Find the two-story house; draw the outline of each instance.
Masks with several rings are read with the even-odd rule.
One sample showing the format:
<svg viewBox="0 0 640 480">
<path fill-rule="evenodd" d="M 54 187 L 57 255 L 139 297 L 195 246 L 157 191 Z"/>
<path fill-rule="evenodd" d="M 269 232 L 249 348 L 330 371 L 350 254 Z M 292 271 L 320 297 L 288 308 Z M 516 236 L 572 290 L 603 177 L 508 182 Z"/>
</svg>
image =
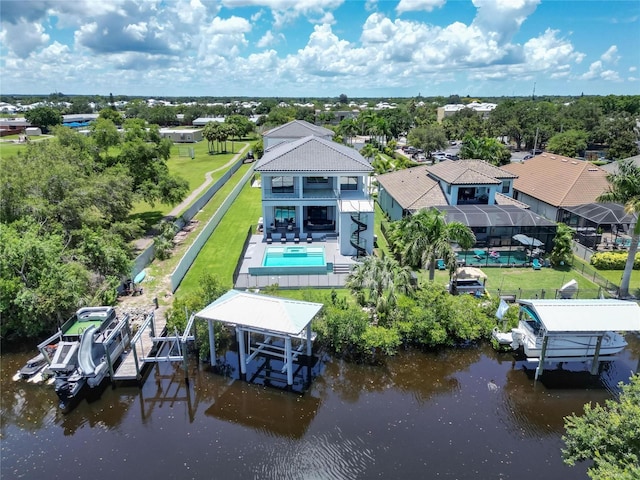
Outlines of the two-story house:
<svg viewBox="0 0 640 480">
<path fill-rule="evenodd" d="M 497 167 L 481 160 L 465 160 L 455 161 L 447 160 L 431 166 L 420 166 L 377 176 L 379 188 L 378 202 L 391 221 L 395 221 L 425 208 L 434 208 L 446 213 L 446 221 L 458 221 L 470 227 L 476 236 L 478 247 L 496 247 L 518 245 L 512 236 L 523 233 L 541 240 L 548 249 L 551 245 L 556 229 L 555 223 L 530 210 L 526 204 L 512 198 L 515 180 L 519 177 L 501 167 Z"/>
<path fill-rule="evenodd" d="M 296 235 L 315 239 L 338 238 L 341 254 L 346 256 L 368 254 L 373 251 L 374 208 L 369 192 L 369 177 L 373 169 L 367 160 L 356 150 L 323 137 L 311 135 L 302 138 L 280 141 L 266 151 L 262 158 L 256 163 L 255 171 L 261 173 L 262 206 L 265 237 L 281 238 L 293 239 Z M 295 121 L 292 127 L 299 128 L 299 122 Z M 283 126 L 281 132 L 287 129 Z"/>
</svg>

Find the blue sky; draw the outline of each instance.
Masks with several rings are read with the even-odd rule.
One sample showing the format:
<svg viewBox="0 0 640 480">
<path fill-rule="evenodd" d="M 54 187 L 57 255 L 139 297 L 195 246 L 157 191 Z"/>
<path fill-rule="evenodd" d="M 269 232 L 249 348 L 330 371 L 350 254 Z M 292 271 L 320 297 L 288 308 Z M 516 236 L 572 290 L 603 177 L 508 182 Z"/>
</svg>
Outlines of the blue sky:
<svg viewBox="0 0 640 480">
<path fill-rule="evenodd" d="M 77 94 L 165 96 L 336 97 L 343 93 L 350 97 L 403 97 L 459 94 L 474 96 L 530 95 L 534 88 L 537 95 L 640 94 L 640 1 L 634 0 L 613 1 L 499 0 L 216 0 L 0 0 L 0 92 L 7 94 Z"/>
</svg>

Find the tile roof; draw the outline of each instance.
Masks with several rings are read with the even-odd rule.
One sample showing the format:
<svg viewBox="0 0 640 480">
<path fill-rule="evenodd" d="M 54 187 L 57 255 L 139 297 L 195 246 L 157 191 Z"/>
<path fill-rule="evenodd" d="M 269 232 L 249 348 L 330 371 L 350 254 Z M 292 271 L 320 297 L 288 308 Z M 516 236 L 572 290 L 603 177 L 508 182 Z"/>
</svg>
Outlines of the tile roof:
<svg viewBox="0 0 640 480">
<path fill-rule="evenodd" d="M 315 125 L 303 120 L 294 120 L 292 121 L 269 130 L 263 133 L 263 137 L 276 138 L 300 138 L 312 135 L 323 137 L 329 136 L 332 137 L 336 134 L 332 130 L 319 126 Z"/>
<path fill-rule="evenodd" d="M 261 172 L 345 172 L 368 173 L 373 171 L 371 165 L 359 152 L 352 148 L 326 139 L 314 136 L 308 136 L 291 142 L 285 142 L 277 145 L 266 152 L 256 165 L 255 170 Z"/>
<path fill-rule="evenodd" d="M 428 176 L 428 166 L 418 166 L 381 175 L 377 177 L 378 184 L 385 189 L 403 209 L 410 210 L 417 210 L 438 205 L 447 205 L 447 200 L 438 182 Z"/>
<path fill-rule="evenodd" d="M 549 153 L 543 153 L 521 163 L 511 163 L 501 168 L 519 176 L 514 182 L 514 189 L 556 207 L 563 206 L 574 206 L 595 201 L 598 196 L 608 190 L 609 184 L 606 178 L 608 172 L 588 162 Z"/>
<path fill-rule="evenodd" d="M 500 184 L 502 179 L 516 178 L 517 176 L 510 172 L 481 160 L 461 160 L 455 161 L 449 160 L 443 161 L 429 167 L 430 174 L 450 184 L 455 185 L 481 184 L 485 185 Z"/>
</svg>

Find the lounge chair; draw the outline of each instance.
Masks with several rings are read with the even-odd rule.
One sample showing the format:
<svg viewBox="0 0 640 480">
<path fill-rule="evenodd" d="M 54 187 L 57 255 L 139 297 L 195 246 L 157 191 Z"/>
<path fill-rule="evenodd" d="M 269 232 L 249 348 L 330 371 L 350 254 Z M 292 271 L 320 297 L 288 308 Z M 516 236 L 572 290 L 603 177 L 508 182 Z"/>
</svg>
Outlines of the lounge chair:
<svg viewBox="0 0 640 480">
<path fill-rule="evenodd" d="M 542 266 L 538 258 L 534 258 L 532 262 L 532 268 L 535 270 L 540 270 Z"/>
<path fill-rule="evenodd" d="M 443 259 L 438 259 L 437 262 L 436 267 L 437 265 L 438 270 L 445 270 L 446 268 L 446 266 Z"/>
<path fill-rule="evenodd" d="M 312 243 L 313 239 L 313 237 L 310 231 L 309 233 L 308 231 L 306 239 L 307 243 Z"/>
<path fill-rule="evenodd" d="M 280 238 L 280 240 L 282 244 L 286 244 L 287 240 L 286 234 L 283 233 Z"/>
<path fill-rule="evenodd" d="M 271 232 L 267 232 L 266 236 L 266 240 L 267 244 L 272 244 L 273 240 Z"/>
<path fill-rule="evenodd" d="M 296 233 L 294 235 L 294 243 L 298 244 L 300 241 L 299 235 L 300 234 Z"/>
</svg>

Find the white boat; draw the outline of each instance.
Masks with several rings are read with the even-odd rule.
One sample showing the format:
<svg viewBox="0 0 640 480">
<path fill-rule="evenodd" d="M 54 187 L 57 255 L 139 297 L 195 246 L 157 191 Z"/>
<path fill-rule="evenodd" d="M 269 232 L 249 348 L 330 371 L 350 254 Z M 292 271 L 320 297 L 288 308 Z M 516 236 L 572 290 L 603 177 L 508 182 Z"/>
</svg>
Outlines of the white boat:
<svg viewBox="0 0 640 480">
<path fill-rule="evenodd" d="M 114 367 L 129 344 L 131 334 L 129 328 L 129 316 L 117 318 L 115 310 L 111 307 L 89 307 L 81 309 L 65 323 L 59 332 L 44 343 L 48 344 L 59 339 L 55 354 L 48 369 L 54 374 L 54 389 L 60 400 L 60 408 L 67 412 L 81 396 L 81 392 L 86 384 L 90 388 L 97 388 L 113 371 Z"/>
<path fill-rule="evenodd" d="M 627 344 L 620 332 L 640 331 L 640 306 L 634 302 L 606 299 L 571 300 L 565 299 L 556 300 L 520 300 L 520 315 L 518 328 L 512 329 L 512 349 L 522 348 L 527 358 L 540 361 L 567 361 L 573 359 L 600 359 L 614 355 L 622 351 Z"/>
</svg>

